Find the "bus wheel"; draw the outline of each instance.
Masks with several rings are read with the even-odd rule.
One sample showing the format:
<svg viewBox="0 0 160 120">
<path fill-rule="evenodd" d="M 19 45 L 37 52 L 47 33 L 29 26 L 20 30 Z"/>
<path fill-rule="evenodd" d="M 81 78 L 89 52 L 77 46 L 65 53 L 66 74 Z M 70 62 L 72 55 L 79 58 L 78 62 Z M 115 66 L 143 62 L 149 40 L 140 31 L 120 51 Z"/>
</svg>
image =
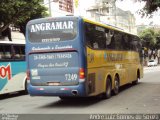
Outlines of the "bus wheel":
<svg viewBox="0 0 160 120">
<path fill-rule="evenodd" d="M 137 72 L 137 80 L 133 81 L 132 84 L 134 85 L 138 84 L 138 82 L 140 78 L 140 74 L 141 73 Z"/>
<path fill-rule="evenodd" d="M 103 98 L 107 99 L 111 97 L 112 85 L 111 80 L 108 76 L 106 83 L 106 91 L 103 96 Z"/>
<path fill-rule="evenodd" d="M 25 80 L 25 84 L 24 87 L 25 87 L 23 92 L 22 90 L 22 94 L 28 94 L 27 87 L 28 83 L 27 85 L 27 80 Z"/>
<path fill-rule="evenodd" d="M 114 81 L 114 85 L 113 94 L 116 95 L 119 93 L 119 85 L 120 85 L 118 76 L 116 74 Z"/>
<path fill-rule="evenodd" d="M 137 80 L 133 81 L 132 84 L 134 85 L 138 84 L 139 78 L 137 76 Z"/>
</svg>

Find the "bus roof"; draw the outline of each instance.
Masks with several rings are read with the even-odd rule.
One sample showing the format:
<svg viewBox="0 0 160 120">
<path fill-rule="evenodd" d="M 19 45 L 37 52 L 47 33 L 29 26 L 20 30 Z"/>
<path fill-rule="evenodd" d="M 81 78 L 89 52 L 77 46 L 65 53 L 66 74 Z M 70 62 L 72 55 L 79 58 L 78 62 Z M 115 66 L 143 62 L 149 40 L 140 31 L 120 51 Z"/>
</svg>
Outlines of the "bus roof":
<svg viewBox="0 0 160 120">
<path fill-rule="evenodd" d="M 64 18 L 62 19 L 67 18 L 77 18 L 82 19 L 86 22 L 101 26 L 106 28 L 118 31 L 128 34 L 136 36 L 138 35 L 131 33 L 127 32 L 120 28 L 112 25 L 107 24 L 100 22 L 96 22 L 98 21 L 91 20 L 87 18 L 79 16 L 63 16 L 59 17 L 50 17 L 35 19 L 28 22 L 28 26 L 30 24 L 36 23 L 37 21 L 41 22 L 39 21 L 50 20 L 58 18 Z"/>
<path fill-rule="evenodd" d="M 97 25 L 110 29 L 118 31 L 132 35 L 137 36 L 136 34 L 131 33 L 127 32 L 120 28 L 115 26 L 103 23 L 92 20 L 85 18 L 81 18 L 86 22 L 91 23 Z"/>
<path fill-rule="evenodd" d="M 27 25 L 34 24 L 39 22 L 43 22 L 47 20 L 48 21 L 50 21 L 55 20 L 61 18 L 59 19 L 72 18 L 81 18 L 77 16 L 60 16 L 58 17 L 49 17 L 41 18 L 30 20 L 27 24 Z"/>
<path fill-rule="evenodd" d="M 0 44 L 25 44 L 25 41 L 23 40 L 21 41 L 0 41 Z"/>
</svg>

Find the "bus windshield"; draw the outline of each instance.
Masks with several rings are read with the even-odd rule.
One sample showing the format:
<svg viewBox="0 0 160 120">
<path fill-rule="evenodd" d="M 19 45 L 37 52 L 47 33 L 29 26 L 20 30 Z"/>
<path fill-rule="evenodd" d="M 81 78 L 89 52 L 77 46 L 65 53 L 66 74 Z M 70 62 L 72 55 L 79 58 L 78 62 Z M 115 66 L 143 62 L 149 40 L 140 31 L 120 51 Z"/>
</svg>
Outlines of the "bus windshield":
<svg viewBox="0 0 160 120">
<path fill-rule="evenodd" d="M 56 42 L 61 41 L 72 40 L 76 37 L 77 33 L 77 21 L 75 20 L 62 20 L 64 19 L 59 20 L 55 19 L 57 20 L 52 19 L 54 20 L 50 21 L 52 20 L 43 22 L 42 21 L 38 23 L 29 25 L 28 34 L 29 32 L 29 38 L 30 42 L 35 43 L 45 43 Z"/>
</svg>

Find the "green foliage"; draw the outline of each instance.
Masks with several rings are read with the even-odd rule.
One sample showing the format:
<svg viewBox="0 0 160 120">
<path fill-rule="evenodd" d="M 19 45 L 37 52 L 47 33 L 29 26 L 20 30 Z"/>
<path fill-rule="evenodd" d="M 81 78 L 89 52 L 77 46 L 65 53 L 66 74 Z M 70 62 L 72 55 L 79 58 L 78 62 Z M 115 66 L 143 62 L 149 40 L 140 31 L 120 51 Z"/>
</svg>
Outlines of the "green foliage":
<svg viewBox="0 0 160 120">
<path fill-rule="evenodd" d="M 152 15 L 154 12 L 159 10 L 160 6 L 160 0 L 133 0 L 131 1 L 141 2 L 145 2 L 145 4 L 144 9 L 143 7 L 140 11 L 139 9 L 139 14 L 141 14 L 143 16 L 152 16 Z M 119 0 L 122 1 L 126 1 L 124 0 Z"/>
<path fill-rule="evenodd" d="M 159 9 L 160 5 L 160 0 L 141 0 L 146 2 L 144 9 L 143 7 L 144 13 L 149 14 L 151 14 Z"/>
<path fill-rule="evenodd" d="M 28 21 L 32 19 L 43 17 L 47 15 L 46 12 L 47 9 L 43 6 L 40 3 L 41 0 L 1 0 L 0 5 L 0 16 L 1 14 L 0 21 L 0 32 L 4 31 L 10 24 L 14 24 L 20 27 L 21 28 L 25 29 L 25 26 Z M 25 31 L 23 30 L 22 32 L 24 33 Z"/>
<path fill-rule="evenodd" d="M 155 47 L 158 49 L 160 49 L 160 30 L 158 30 L 158 32 L 157 30 L 155 34 L 156 42 L 156 43 Z"/>
<path fill-rule="evenodd" d="M 160 48 L 160 30 L 157 30 L 153 28 L 149 28 L 147 29 L 146 29 L 139 33 L 139 36 L 141 39 L 144 47 L 146 47 L 150 49 L 156 49 Z"/>
</svg>

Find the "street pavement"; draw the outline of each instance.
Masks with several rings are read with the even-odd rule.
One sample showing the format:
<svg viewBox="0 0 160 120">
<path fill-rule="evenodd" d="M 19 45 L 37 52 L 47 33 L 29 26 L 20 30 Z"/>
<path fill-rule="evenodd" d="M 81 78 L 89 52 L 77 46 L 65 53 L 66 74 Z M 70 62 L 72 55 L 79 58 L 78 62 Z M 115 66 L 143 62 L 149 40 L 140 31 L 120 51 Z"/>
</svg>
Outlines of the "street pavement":
<svg viewBox="0 0 160 120">
<path fill-rule="evenodd" d="M 150 113 L 160 113 L 160 66 L 157 66 L 153 67 L 144 67 L 144 78 L 140 80 L 138 84 L 136 85 L 131 85 L 131 84 L 121 87 L 121 90 L 119 94 L 115 96 L 113 96 L 109 99 L 104 100 L 97 98 L 77 99 L 65 101 L 61 100 L 57 97 L 31 97 L 28 95 L 13 94 L 6 97 L 1 97 L 0 100 L 0 113 L 6 113 L 27 114 L 94 114 L 101 113 L 99 114 L 113 113 L 111 114 L 118 113 Z"/>
</svg>

